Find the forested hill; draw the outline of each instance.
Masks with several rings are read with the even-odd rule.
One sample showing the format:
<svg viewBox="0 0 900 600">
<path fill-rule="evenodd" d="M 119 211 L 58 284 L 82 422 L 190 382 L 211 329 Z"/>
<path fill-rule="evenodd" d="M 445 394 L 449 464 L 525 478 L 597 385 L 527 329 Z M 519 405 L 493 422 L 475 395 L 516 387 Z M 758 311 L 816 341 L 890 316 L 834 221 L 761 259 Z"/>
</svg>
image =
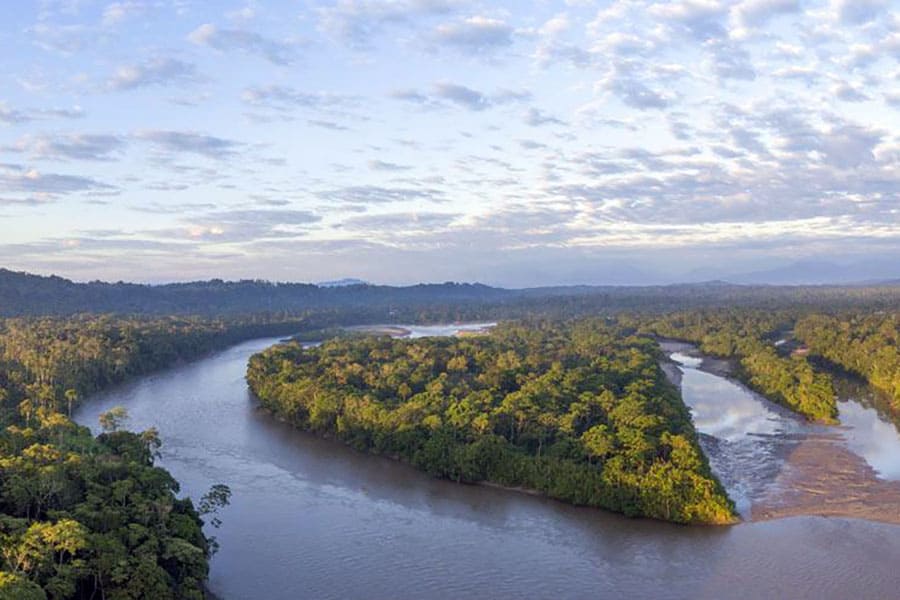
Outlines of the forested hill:
<svg viewBox="0 0 900 600">
<path fill-rule="evenodd" d="M 56 276 L 48 277 L 0 269 L 0 316 L 59 315 L 82 313 L 103 313 L 169 315 L 222 315 L 316 311 L 353 311 L 366 320 L 411 319 L 420 318 L 423 310 L 433 319 L 482 318 L 509 318 L 537 312 L 549 316 L 587 314 L 610 311 L 631 310 L 663 311 L 682 308 L 734 306 L 779 307 L 804 305 L 833 308 L 852 306 L 891 307 L 900 302 L 900 283 L 859 286 L 748 286 L 719 282 L 657 286 L 582 286 L 542 287 L 514 290 L 467 283 L 422 284 L 402 287 L 362 284 L 339 286 L 321 286 L 305 283 L 277 283 L 258 280 L 227 281 L 217 280 L 153 285 L 97 282 L 79 283 Z"/>
<path fill-rule="evenodd" d="M 511 296 L 509 291 L 477 284 L 424 284 L 407 287 L 376 286 L 364 284 L 340 286 L 320 286 L 304 283 L 278 283 L 256 280 L 228 281 L 216 280 L 158 285 L 146 285 L 120 282 L 114 283 L 99 282 L 78 283 L 56 276 L 47 277 L 0 269 L 0 317 L 35 314 L 69 314 L 85 312 L 137 313 L 165 315 L 176 314 L 243 314 L 265 312 L 300 311 L 313 309 L 368 308 L 389 308 L 395 305 L 428 305 L 437 303 L 496 302 Z"/>
</svg>

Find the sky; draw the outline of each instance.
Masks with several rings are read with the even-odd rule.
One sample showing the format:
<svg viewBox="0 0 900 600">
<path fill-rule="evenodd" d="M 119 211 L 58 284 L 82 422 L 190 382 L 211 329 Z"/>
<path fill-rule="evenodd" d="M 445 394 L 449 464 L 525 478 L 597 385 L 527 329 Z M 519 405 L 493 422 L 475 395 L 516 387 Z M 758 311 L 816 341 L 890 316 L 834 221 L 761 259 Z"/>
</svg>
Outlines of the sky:
<svg viewBox="0 0 900 600">
<path fill-rule="evenodd" d="M 379 283 L 474 281 L 514 287 L 566 284 L 639 284 L 724 278 L 800 263 L 799 271 L 839 267 L 865 277 L 900 276 L 900 136 L 900 0 L 591 1 L 349 0 L 334 1 L 46 0 L 1 3 L 0 27 L 0 266 L 85 280 L 160 282 L 213 278 L 317 281 L 351 277 Z"/>
</svg>

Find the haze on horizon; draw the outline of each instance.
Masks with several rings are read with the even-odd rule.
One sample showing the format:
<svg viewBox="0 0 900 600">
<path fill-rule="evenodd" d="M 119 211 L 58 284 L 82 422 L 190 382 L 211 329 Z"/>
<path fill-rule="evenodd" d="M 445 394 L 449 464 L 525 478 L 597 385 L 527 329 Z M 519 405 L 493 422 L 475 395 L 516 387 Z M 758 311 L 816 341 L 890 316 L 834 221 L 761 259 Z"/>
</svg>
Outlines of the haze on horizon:
<svg viewBox="0 0 900 600">
<path fill-rule="evenodd" d="M 0 48 L 5 58 L 0 87 L 0 266 L 74 278 L 158 282 L 218 277 L 316 281 L 353 277 L 380 283 L 458 280 L 518 287 L 575 283 L 626 284 L 712 279 L 857 280 L 895 277 L 900 241 L 900 3 L 891 0 L 589 1 L 484 2 L 464 0 L 363 0 L 207 3 L 184 0 L 48 0 L 6 4 L 0 12 Z"/>
</svg>

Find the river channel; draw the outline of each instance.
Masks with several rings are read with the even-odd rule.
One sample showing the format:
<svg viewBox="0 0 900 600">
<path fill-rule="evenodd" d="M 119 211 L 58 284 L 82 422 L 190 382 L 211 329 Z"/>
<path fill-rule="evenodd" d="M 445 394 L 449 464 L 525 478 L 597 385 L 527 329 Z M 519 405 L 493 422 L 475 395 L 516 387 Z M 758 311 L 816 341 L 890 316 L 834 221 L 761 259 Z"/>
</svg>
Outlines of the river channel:
<svg viewBox="0 0 900 600">
<path fill-rule="evenodd" d="M 130 429 L 158 428 L 163 442 L 161 462 L 183 485 L 182 492 L 196 498 L 214 483 L 227 483 L 233 490 L 232 504 L 221 514 L 224 524 L 215 532 L 222 547 L 211 563 L 210 589 L 224 600 L 328 598 L 354 599 L 471 598 L 885 598 L 896 597 L 900 588 L 900 527 L 866 520 L 811 516 L 745 522 L 731 527 L 688 527 L 635 519 L 507 491 L 434 480 L 406 466 L 387 459 L 360 454 L 341 445 L 294 430 L 258 410 L 243 381 L 248 356 L 279 341 L 275 338 L 246 342 L 193 363 L 148 376 L 93 397 L 75 414 L 78 421 L 94 427 L 100 413 L 118 404 L 128 408 Z M 722 461 L 737 455 L 754 468 L 748 478 L 731 469 L 732 479 L 725 482 L 746 516 L 752 513 L 753 500 L 777 484 L 785 465 L 785 452 L 771 445 L 756 448 L 749 440 L 790 439 L 797 421 L 780 421 L 784 414 L 757 414 L 751 405 L 732 409 L 735 395 L 715 391 L 727 379 L 685 366 L 682 390 L 708 446 L 721 449 L 711 454 L 714 468 L 728 475 Z M 890 449 L 872 451 L 889 455 L 873 461 L 886 476 L 897 476 Z M 872 445 L 857 427 L 858 446 Z M 716 379 L 694 381 L 691 371 Z"/>
</svg>

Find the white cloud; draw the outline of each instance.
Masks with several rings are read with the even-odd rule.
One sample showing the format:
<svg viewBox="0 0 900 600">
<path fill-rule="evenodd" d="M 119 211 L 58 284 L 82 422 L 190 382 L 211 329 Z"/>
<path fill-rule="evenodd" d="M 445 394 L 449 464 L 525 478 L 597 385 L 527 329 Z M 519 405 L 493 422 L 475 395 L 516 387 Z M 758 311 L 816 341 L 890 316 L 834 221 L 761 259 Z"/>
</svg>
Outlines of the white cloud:
<svg viewBox="0 0 900 600">
<path fill-rule="evenodd" d="M 103 10 L 101 20 L 103 26 L 110 27 L 117 25 L 122 22 L 136 17 L 145 12 L 146 8 L 145 3 L 135 0 L 125 0 L 127 1 L 114 2 L 107 5 Z"/>
<path fill-rule="evenodd" d="M 230 51 L 235 50 L 250 54 L 256 54 L 277 65 L 289 65 L 296 59 L 296 54 L 294 44 L 278 41 L 254 32 L 242 29 L 222 29 L 210 23 L 205 23 L 188 34 L 188 40 L 195 44 L 210 47 L 222 51 Z"/>
<path fill-rule="evenodd" d="M 437 27 L 434 34 L 434 39 L 440 44 L 456 48 L 465 53 L 476 54 L 488 52 L 512 45 L 514 29 L 503 21 L 481 16 L 474 16 L 456 22 L 442 24 Z"/>
<path fill-rule="evenodd" d="M 296 253 L 295 265 L 314 255 L 320 268 L 340 268 L 346 256 L 374 271 L 371 255 L 410 265 L 409 278 L 427 278 L 436 271 L 435 247 L 459 254 L 474 272 L 488 272 L 507 252 L 522 257 L 512 261 L 525 277 L 531 260 L 536 266 L 627 252 L 690 261 L 709 248 L 727 248 L 746 257 L 771 257 L 786 245 L 826 252 L 852 236 L 855 248 L 900 248 L 900 136 L 899 22 L 891 2 L 818 0 L 632 0 L 502 4 L 457 0 L 334 0 L 304 11 L 291 4 L 236 2 L 217 8 L 201 3 L 107 0 L 66 10 L 23 11 L 23 26 L 9 29 L 8 87 L 0 95 L 0 179 L 4 224 L 27 244 L 0 247 L 0 257 L 32 249 L 27 261 L 56 260 L 61 238 L 74 241 L 66 256 L 70 265 L 127 248 L 139 257 L 153 251 L 162 271 L 217 269 L 245 260 L 270 275 L 262 252 Z M 102 215 L 113 230 L 139 233 L 93 239 L 78 233 Z M 98 208 L 113 193 L 129 215 Z M 46 222 L 63 230 L 48 242 Z"/>
<path fill-rule="evenodd" d="M 147 60 L 140 63 L 120 66 L 116 70 L 113 76 L 107 80 L 107 86 L 114 90 L 127 90 L 156 85 L 171 85 L 179 83 L 192 83 L 200 79 L 193 64 L 174 58 L 164 58 L 160 57 Z"/>
</svg>

